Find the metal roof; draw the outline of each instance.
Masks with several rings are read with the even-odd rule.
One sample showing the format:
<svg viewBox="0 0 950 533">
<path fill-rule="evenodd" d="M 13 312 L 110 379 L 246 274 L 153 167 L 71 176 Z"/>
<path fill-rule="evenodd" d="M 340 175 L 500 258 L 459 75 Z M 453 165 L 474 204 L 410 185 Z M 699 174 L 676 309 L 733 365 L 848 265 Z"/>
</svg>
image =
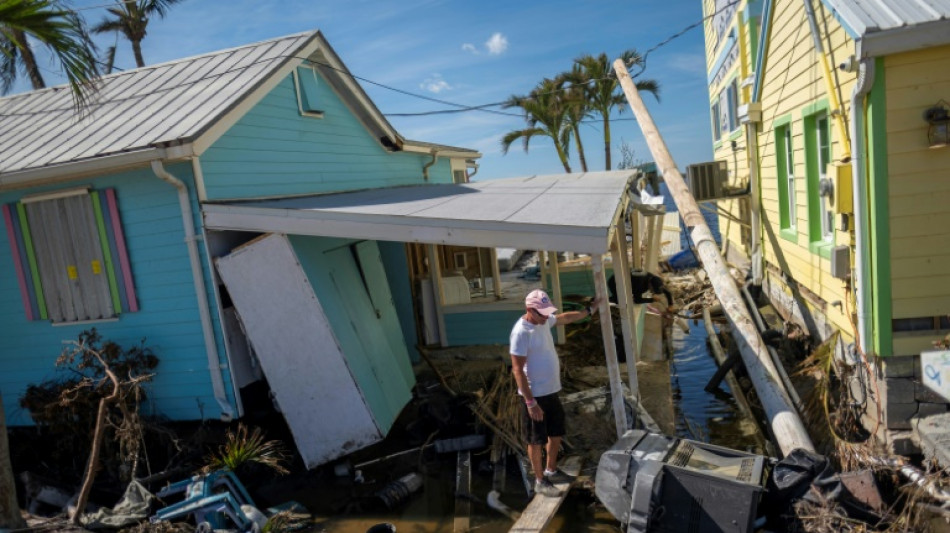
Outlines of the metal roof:
<svg viewBox="0 0 950 533">
<path fill-rule="evenodd" d="M 345 193 L 258 202 L 204 205 L 205 226 L 209 229 L 266 232 L 419 243 L 549 250 L 603 254 L 609 250 L 611 231 L 628 201 L 637 201 L 626 193 L 635 171 L 618 171 L 522 177 L 461 184 L 430 185 L 376 189 Z"/>
<path fill-rule="evenodd" d="M 308 32 L 110 75 L 102 77 L 85 115 L 81 117 L 74 108 L 68 85 L 0 98 L 0 174 L 140 150 L 158 145 L 177 144 L 193 140 L 283 64 L 304 59 L 294 57 L 318 33 Z"/>
<path fill-rule="evenodd" d="M 950 43 L 950 0 L 823 0 L 824 3 L 846 27 L 853 38 L 864 40 L 868 55 L 881 55 L 931 46 L 937 46 Z"/>
</svg>

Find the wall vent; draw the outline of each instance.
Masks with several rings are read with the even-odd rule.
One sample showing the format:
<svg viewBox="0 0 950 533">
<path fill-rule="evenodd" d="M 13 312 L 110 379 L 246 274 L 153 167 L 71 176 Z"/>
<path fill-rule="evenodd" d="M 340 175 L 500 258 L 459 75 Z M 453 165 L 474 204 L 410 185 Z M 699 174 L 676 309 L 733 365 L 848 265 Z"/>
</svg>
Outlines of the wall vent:
<svg viewBox="0 0 950 533">
<path fill-rule="evenodd" d="M 724 188 L 728 178 L 727 165 L 725 161 L 714 161 L 710 162 L 695 164 L 687 166 L 687 185 L 692 194 L 697 202 L 710 201 L 725 197 Z"/>
</svg>

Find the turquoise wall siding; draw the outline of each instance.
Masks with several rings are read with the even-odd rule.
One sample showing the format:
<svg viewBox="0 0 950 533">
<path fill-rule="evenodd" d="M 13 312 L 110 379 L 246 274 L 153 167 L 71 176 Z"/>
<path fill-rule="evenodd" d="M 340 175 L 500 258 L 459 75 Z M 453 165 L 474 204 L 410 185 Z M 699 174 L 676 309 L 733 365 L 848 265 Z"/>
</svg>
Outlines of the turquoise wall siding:
<svg viewBox="0 0 950 533">
<path fill-rule="evenodd" d="M 358 241 L 300 236 L 290 236 L 290 240 L 301 264 L 326 314 L 342 350 L 348 366 L 380 428 L 385 434 L 410 398 L 414 379 L 407 355 L 397 357 L 392 347 L 392 341 L 404 342 L 402 330 L 396 326 L 388 327 L 387 322 L 377 317 L 376 312 L 361 278 L 351 245 Z M 395 306 L 385 309 L 384 302 L 376 301 L 382 312 L 396 312 Z M 316 368 L 303 370 L 320 371 Z"/>
<path fill-rule="evenodd" d="M 432 159 L 424 154 L 390 153 L 384 149 L 320 77 L 318 87 L 324 118 L 300 116 L 292 76 L 288 76 L 220 138 L 200 158 L 208 200 L 241 199 L 290 195 L 300 195 L 423 183 L 422 167 Z M 451 172 L 449 159 L 440 159 L 430 170 L 430 183 L 451 183 Z"/>
<path fill-rule="evenodd" d="M 592 270 L 581 270 L 577 271 L 560 271 L 561 289 L 563 295 L 575 295 L 586 296 L 592 298 L 595 296 L 595 288 Z M 550 273 L 545 278 L 546 289 L 550 292 L 552 284 Z M 605 267 L 605 277 L 609 279 L 613 272 L 612 267 Z"/>
<path fill-rule="evenodd" d="M 144 339 L 160 359 L 154 380 L 148 387 L 149 400 L 143 404 L 144 414 L 159 414 L 174 420 L 218 418 L 222 412 L 214 398 L 188 254 L 185 244 L 177 192 L 172 186 L 158 179 L 150 170 L 142 169 L 81 181 L 97 189 L 112 188 L 116 190 L 140 311 L 122 314 L 117 321 L 54 326 L 47 321 L 26 321 L 6 232 L 0 236 L 0 335 L 5 340 L 0 345 L 0 391 L 3 395 L 8 425 L 32 425 L 29 414 L 17 405 L 28 384 L 67 376 L 66 372 L 56 370 L 55 361 L 63 348 L 63 341 L 75 339 L 81 331 L 94 327 L 107 339 L 130 347 Z M 16 202 L 26 195 L 77 186 L 71 183 L 52 187 L 33 188 L 0 194 L 2 203 Z M 171 165 L 167 169 L 194 190 L 190 165 Z M 212 312 L 220 364 L 227 363 L 217 314 Z M 228 373 L 222 370 L 231 405 L 234 401 Z M 211 287 L 207 264 L 202 256 L 207 287 Z M 193 210 L 198 213 L 195 197 L 192 193 Z"/>
<path fill-rule="evenodd" d="M 516 321 L 524 312 L 520 309 L 514 309 L 509 311 L 459 313 L 445 314 L 445 322 L 446 334 L 449 346 L 481 345 L 488 344 L 508 344 L 511 331 Z M 507 347 L 502 352 L 507 353 Z"/>
<path fill-rule="evenodd" d="M 413 364 L 420 362 L 420 357 L 417 347 L 418 341 L 416 329 L 416 323 L 411 290 L 408 261 L 405 243 L 380 241 L 378 244 L 392 293 L 393 300 L 402 330 L 403 338 Z"/>
</svg>

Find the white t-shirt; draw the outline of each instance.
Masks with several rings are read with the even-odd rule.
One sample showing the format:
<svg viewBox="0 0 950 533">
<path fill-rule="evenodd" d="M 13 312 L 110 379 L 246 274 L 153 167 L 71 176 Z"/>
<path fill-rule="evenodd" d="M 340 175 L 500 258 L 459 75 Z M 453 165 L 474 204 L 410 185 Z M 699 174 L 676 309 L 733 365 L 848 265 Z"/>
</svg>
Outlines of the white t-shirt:
<svg viewBox="0 0 950 533">
<path fill-rule="evenodd" d="M 551 315 L 545 324 L 539 325 L 532 324 L 522 317 L 515 323 L 510 336 L 510 353 L 517 356 L 522 356 L 527 358 L 525 369 L 530 389 L 533 396 L 544 396 L 561 391 L 560 372 L 560 366 L 551 331 L 557 320 L 555 316 Z"/>
</svg>

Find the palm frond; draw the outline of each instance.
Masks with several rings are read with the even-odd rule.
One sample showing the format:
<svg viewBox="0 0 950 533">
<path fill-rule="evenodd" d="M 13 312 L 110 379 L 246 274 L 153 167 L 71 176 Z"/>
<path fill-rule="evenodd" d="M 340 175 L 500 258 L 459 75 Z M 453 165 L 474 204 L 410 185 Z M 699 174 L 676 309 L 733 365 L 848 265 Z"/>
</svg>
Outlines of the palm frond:
<svg viewBox="0 0 950 533">
<path fill-rule="evenodd" d="M 21 31 L 37 40 L 50 49 L 60 65 L 73 91 L 74 100 L 78 107 L 82 107 L 90 93 L 95 90 L 93 82 L 98 76 L 95 57 L 95 47 L 85 30 L 82 20 L 76 13 L 60 8 L 58 4 L 52 0 L 0 0 L 0 27 L 5 29 L 3 33 L 7 36 L 15 30 Z M 26 44 L 14 43 L 21 49 Z"/>
<path fill-rule="evenodd" d="M 206 458 L 208 471 L 225 468 L 234 471 L 243 465 L 254 463 L 266 466 L 282 474 L 289 473 L 283 464 L 286 459 L 286 454 L 280 441 L 265 441 L 263 431 L 256 426 L 249 434 L 247 427 L 243 424 L 239 424 L 236 432 L 228 431 L 226 437 L 227 441 L 213 454 Z"/>
</svg>

